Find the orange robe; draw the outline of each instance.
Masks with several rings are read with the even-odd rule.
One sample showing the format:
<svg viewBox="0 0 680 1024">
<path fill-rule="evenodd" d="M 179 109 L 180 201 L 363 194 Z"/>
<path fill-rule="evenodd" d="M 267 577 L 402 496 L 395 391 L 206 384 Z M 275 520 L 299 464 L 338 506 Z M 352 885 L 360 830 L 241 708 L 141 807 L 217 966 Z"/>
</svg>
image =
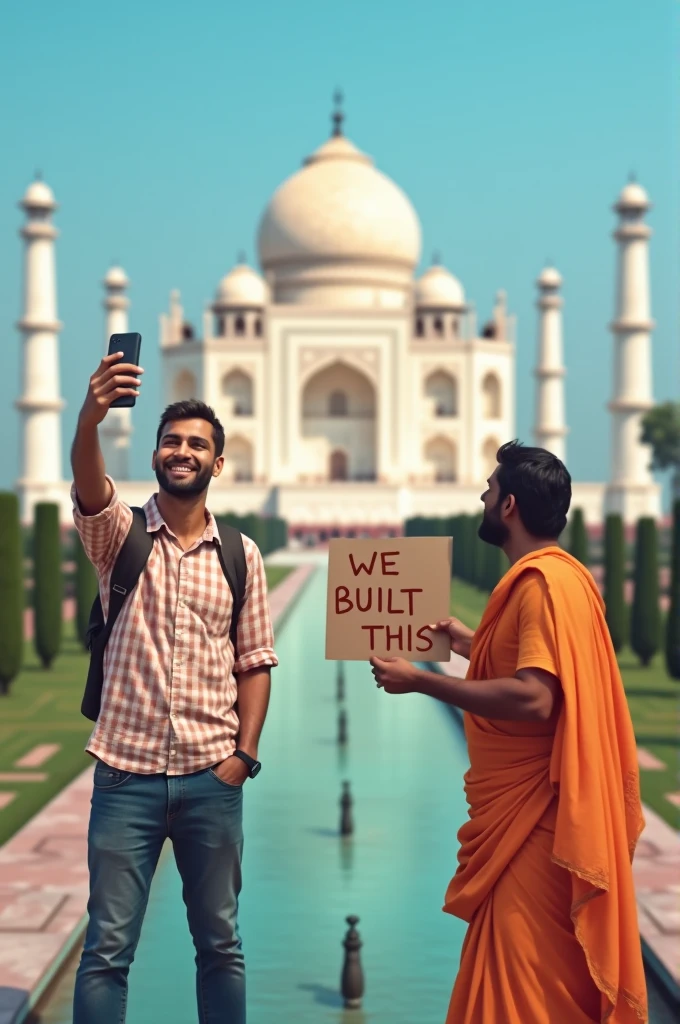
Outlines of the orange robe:
<svg viewBox="0 0 680 1024">
<path fill-rule="evenodd" d="M 588 570 L 556 546 L 525 556 L 511 568 L 492 594 L 473 642 L 468 679 L 513 677 L 520 668 L 540 667 L 559 677 L 564 698 L 557 718 L 550 723 L 495 721 L 465 713 L 465 727 L 471 766 L 465 778 L 470 817 L 459 832 L 459 867 L 448 888 L 443 909 L 469 922 L 446 1024 L 636 1024 L 647 1021 L 646 994 L 631 863 L 636 842 L 643 827 L 635 739 L 619 670 L 604 618 L 603 601 Z"/>
</svg>

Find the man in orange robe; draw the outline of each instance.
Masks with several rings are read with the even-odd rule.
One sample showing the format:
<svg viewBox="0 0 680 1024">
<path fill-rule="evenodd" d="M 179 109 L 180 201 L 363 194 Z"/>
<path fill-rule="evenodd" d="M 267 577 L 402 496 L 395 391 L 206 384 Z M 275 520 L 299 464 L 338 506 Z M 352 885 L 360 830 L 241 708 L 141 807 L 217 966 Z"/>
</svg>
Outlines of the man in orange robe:
<svg viewBox="0 0 680 1024">
<path fill-rule="evenodd" d="M 390 693 L 420 692 L 463 709 L 470 761 L 465 781 L 470 817 L 460 830 L 459 867 L 447 890 L 444 910 L 470 922 L 445 1024 L 637 1024 L 649 1020 L 631 864 L 635 845 L 643 826 L 635 741 L 626 699 L 598 588 L 587 570 L 557 545 L 571 500 L 571 480 L 564 465 L 547 451 L 511 443 L 499 449 L 497 466 L 482 497 L 485 515 L 478 534 L 483 540 L 503 548 L 511 566 L 491 596 L 475 634 L 453 618 L 436 624 L 450 633 L 452 650 L 471 659 L 466 680 L 420 670 L 402 659 L 370 659 L 378 685 Z"/>
</svg>

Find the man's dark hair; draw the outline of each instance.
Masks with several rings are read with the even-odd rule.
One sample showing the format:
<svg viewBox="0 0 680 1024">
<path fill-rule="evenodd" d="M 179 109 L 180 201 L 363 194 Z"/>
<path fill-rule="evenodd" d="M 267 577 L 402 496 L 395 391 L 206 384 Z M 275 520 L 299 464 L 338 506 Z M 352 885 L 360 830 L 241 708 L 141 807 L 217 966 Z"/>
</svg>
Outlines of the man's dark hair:
<svg viewBox="0 0 680 1024">
<path fill-rule="evenodd" d="M 544 449 L 524 446 L 516 440 L 502 445 L 497 454 L 498 469 L 497 478 L 499 485 L 501 502 L 509 495 L 514 495 L 520 519 L 525 528 L 532 536 L 542 539 L 557 539 L 565 528 L 571 500 L 571 477 L 565 466 L 556 456 Z"/>
<path fill-rule="evenodd" d="M 224 450 L 225 438 L 224 430 L 213 409 L 202 401 L 194 399 L 175 402 L 168 406 L 163 412 L 157 432 L 156 449 L 158 450 L 164 427 L 171 422 L 192 419 L 202 419 L 211 424 L 216 457 L 221 456 Z"/>
</svg>

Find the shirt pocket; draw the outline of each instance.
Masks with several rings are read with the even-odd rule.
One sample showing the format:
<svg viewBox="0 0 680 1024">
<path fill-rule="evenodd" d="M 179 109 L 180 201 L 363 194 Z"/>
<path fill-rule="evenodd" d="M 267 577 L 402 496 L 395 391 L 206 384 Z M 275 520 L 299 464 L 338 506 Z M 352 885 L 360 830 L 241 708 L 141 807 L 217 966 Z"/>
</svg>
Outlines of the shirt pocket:
<svg viewBox="0 0 680 1024">
<path fill-rule="evenodd" d="M 225 638 L 229 636 L 233 600 L 230 588 L 220 570 L 219 580 L 211 580 L 209 586 L 200 588 L 195 597 L 194 607 L 208 636 L 212 638 Z"/>
</svg>

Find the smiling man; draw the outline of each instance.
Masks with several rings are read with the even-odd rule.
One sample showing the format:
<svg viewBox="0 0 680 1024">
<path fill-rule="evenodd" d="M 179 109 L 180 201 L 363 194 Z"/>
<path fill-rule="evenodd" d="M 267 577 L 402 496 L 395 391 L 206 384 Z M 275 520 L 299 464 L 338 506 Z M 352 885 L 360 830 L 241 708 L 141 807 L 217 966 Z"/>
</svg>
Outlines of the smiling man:
<svg viewBox="0 0 680 1024">
<path fill-rule="evenodd" d="M 145 505 L 146 530 L 154 535 L 152 550 L 138 582 L 126 599 L 106 647 L 100 713 L 86 749 L 96 760 L 88 843 L 90 877 L 89 922 L 75 987 L 73 1024 L 120 1024 L 125 1018 L 128 974 L 138 941 L 154 872 L 166 837 L 172 841 L 196 952 L 198 1019 L 203 1024 L 244 1024 L 246 1017 L 244 960 L 236 918 L 241 881 L 243 784 L 259 772 L 258 745 L 270 698 L 270 668 L 276 664 L 262 557 L 253 541 L 241 535 L 247 580 L 233 644 L 230 634 L 234 601 L 217 552 L 221 542 L 215 519 L 206 509 L 207 489 L 223 469 L 224 430 L 211 408 L 195 400 L 169 405 L 161 417 L 152 464 L 160 489 Z M 74 520 L 86 551 L 97 572 L 105 615 L 113 567 L 133 522 L 133 511 L 119 499 L 113 481 L 106 474 L 97 431 L 116 397 L 139 393 L 142 369 L 107 355 L 93 376 L 79 418 L 72 450 Z"/>
<path fill-rule="evenodd" d="M 471 659 L 465 680 L 423 671 L 401 659 L 371 659 L 377 685 L 390 694 L 421 692 L 463 710 L 471 766 L 465 778 L 470 820 L 460 829 L 459 867 L 447 890 L 444 910 L 469 922 L 446 1024 L 636 1024 L 647 1020 L 646 993 L 630 860 L 643 825 L 635 742 L 622 682 L 604 617 L 603 603 L 591 574 L 557 545 L 571 501 L 571 481 L 565 466 L 551 453 L 512 442 L 499 449 L 497 466 L 482 497 L 484 513 L 478 536 L 505 551 L 511 567 L 494 591 L 475 633 L 453 618 L 431 627 L 448 630 L 452 651 Z"/>
</svg>

